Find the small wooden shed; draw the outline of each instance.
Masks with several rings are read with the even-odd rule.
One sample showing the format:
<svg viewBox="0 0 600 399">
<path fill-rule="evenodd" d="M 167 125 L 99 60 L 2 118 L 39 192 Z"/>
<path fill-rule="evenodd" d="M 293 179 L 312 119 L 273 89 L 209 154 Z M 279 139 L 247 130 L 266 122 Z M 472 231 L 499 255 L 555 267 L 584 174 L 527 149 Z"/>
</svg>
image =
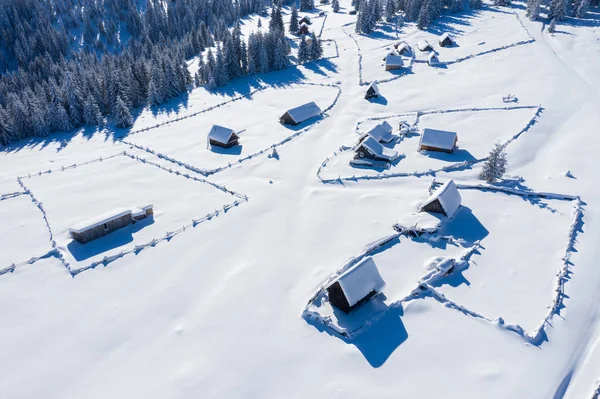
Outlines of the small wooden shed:
<svg viewBox="0 0 600 399">
<path fill-rule="evenodd" d="M 310 32 L 308 24 L 304 23 L 301 23 L 299 27 L 298 34 L 302 35 L 306 35 Z"/>
<path fill-rule="evenodd" d="M 368 99 L 375 98 L 379 97 L 380 94 L 379 89 L 376 83 L 377 82 L 372 82 L 368 87 L 367 92 L 366 90 L 365 96 L 364 98 L 368 100 Z"/>
<path fill-rule="evenodd" d="M 446 47 L 451 46 L 455 43 L 454 42 L 452 38 L 448 32 L 446 32 L 440 36 L 439 41 L 439 45 L 442 47 Z"/>
<path fill-rule="evenodd" d="M 431 66 L 435 66 L 439 65 L 439 59 L 436 53 L 432 51 L 429 55 L 428 58 L 428 65 Z"/>
<path fill-rule="evenodd" d="M 367 257 L 340 275 L 326 287 L 328 295 L 329 301 L 332 305 L 347 313 L 351 312 L 375 296 L 381 293 L 385 287 L 385 283 L 372 257 Z"/>
<path fill-rule="evenodd" d="M 83 244 L 103 236 L 113 231 L 129 225 L 133 223 L 133 219 L 131 210 L 123 208 L 119 208 L 114 210 L 101 214 L 94 218 L 83 221 L 69 228 L 69 231 L 71 238 Z"/>
<path fill-rule="evenodd" d="M 216 146 L 224 148 L 230 148 L 234 146 L 239 144 L 239 137 L 232 129 L 217 125 L 213 125 L 208 135 L 208 139 L 211 146 Z"/>
<path fill-rule="evenodd" d="M 417 47 L 421 52 L 433 51 L 433 47 L 425 40 L 422 40 L 418 42 Z"/>
<path fill-rule="evenodd" d="M 427 128 L 423 129 L 419 143 L 418 151 L 434 151 L 452 153 L 457 145 L 457 133 L 448 131 Z"/>
<path fill-rule="evenodd" d="M 280 123 L 284 124 L 293 125 L 297 125 L 313 117 L 317 116 L 321 114 L 321 110 L 315 102 L 310 102 L 291 109 L 286 112 L 280 119 Z"/>
<path fill-rule="evenodd" d="M 403 65 L 403 61 L 401 56 L 392 54 L 390 52 L 385 58 L 385 69 L 386 71 L 395 70 L 401 69 Z"/>
<path fill-rule="evenodd" d="M 367 137 L 358 144 L 354 150 L 355 154 L 354 159 L 368 159 L 376 161 L 387 162 L 391 162 L 395 160 L 398 156 L 397 151 L 392 150 L 384 146 L 371 136 L 367 135 Z"/>
<path fill-rule="evenodd" d="M 405 42 L 399 42 L 394 45 L 395 49 L 396 52 L 400 55 L 408 54 L 410 53 L 410 49 L 409 45 Z"/>
<path fill-rule="evenodd" d="M 420 206 L 419 211 L 421 212 L 436 213 L 442 214 L 449 218 L 453 217 L 456 212 L 461 205 L 462 199 L 456 185 L 453 180 L 449 180 L 439 188 Z"/>
</svg>

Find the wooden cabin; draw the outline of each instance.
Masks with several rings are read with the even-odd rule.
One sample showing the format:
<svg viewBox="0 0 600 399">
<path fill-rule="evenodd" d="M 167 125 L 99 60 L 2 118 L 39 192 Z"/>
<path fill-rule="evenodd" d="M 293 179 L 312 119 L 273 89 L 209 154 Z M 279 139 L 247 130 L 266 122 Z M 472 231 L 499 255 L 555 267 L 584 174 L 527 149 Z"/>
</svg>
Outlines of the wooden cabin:
<svg viewBox="0 0 600 399">
<path fill-rule="evenodd" d="M 388 54 L 385 59 L 385 70 L 388 71 L 401 69 L 403 65 L 403 61 L 401 56 L 398 55 Z"/>
<path fill-rule="evenodd" d="M 453 217 L 456 212 L 461 205 L 462 199 L 456 185 L 453 180 L 449 180 L 439 188 L 420 206 L 419 211 L 421 212 L 436 213 L 441 214 L 449 218 Z"/>
<path fill-rule="evenodd" d="M 298 21 L 299 25 L 305 24 L 310 25 L 312 24 L 310 17 L 306 16 L 302 16 L 304 17 Z"/>
<path fill-rule="evenodd" d="M 446 47 L 451 46 L 455 43 L 454 42 L 452 38 L 448 32 L 446 32 L 440 36 L 439 41 L 439 45 L 442 47 Z"/>
<path fill-rule="evenodd" d="M 354 159 L 364 159 L 382 162 L 391 162 L 395 160 L 398 156 L 397 152 L 388 148 L 384 146 L 371 136 L 367 135 L 356 147 L 354 151 L 355 153 Z"/>
<path fill-rule="evenodd" d="M 101 214 L 96 217 L 83 221 L 73 226 L 68 230 L 71 238 L 83 244 L 87 243 L 91 241 L 106 235 L 114 231 L 132 224 L 149 217 L 153 215 L 153 204 L 146 204 L 132 209 L 120 208 Z"/>
<path fill-rule="evenodd" d="M 313 102 L 309 102 L 298 107 L 288 110 L 285 114 L 280 117 L 280 123 L 294 126 L 307 120 L 313 117 L 315 117 L 321 114 L 321 109 Z"/>
<path fill-rule="evenodd" d="M 440 64 L 439 59 L 436 53 L 435 52 L 431 52 L 428 57 L 428 61 L 427 61 L 429 66 L 436 66 Z"/>
<path fill-rule="evenodd" d="M 300 24 L 298 32 L 299 35 L 306 35 L 310 33 L 309 26 L 305 23 L 301 23 L 303 24 Z"/>
<path fill-rule="evenodd" d="M 377 142 L 382 143 L 388 143 L 392 141 L 394 137 L 392 133 L 393 129 L 391 125 L 386 121 L 383 122 L 375 126 L 367 132 L 362 135 L 359 140 L 359 143 L 363 141 L 367 136 L 374 138 Z"/>
<path fill-rule="evenodd" d="M 422 132 L 418 149 L 420 151 L 434 151 L 452 153 L 457 145 L 457 134 L 454 132 L 425 128 Z"/>
<path fill-rule="evenodd" d="M 216 146 L 224 148 L 230 148 L 239 144 L 239 136 L 231 129 L 217 125 L 213 125 L 208 135 L 209 144 L 212 146 Z"/>
<path fill-rule="evenodd" d="M 433 51 L 434 50 L 432 46 L 425 40 L 422 40 L 418 42 L 417 47 L 421 52 Z"/>
<path fill-rule="evenodd" d="M 368 99 L 375 98 L 379 97 L 380 93 L 377 85 L 376 82 L 372 82 L 368 87 L 367 92 L 366 90 L 365 96 L 364 98 L 368 100 Z"/>
<path fill-rule="evenodd" d="M 375 296 L 381 293 L 385 287 L 385 283 L 372 257 L 367 257 L 340 275 L 326 287 L 330 304 L 348 314 Z"/>
<path fill-rule="evenodd" d="M 396 51 L 398 55 L 401 55 L 410 54 L 410 48 L 406 42 L 399 42 L 394 45 Z"/>
</svg>

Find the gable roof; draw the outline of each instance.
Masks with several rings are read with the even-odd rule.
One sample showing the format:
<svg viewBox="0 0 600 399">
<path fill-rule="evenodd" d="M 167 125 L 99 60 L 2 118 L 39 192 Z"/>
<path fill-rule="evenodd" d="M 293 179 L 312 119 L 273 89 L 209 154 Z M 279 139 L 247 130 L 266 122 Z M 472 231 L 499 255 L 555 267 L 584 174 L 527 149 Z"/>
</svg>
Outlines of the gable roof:
<svg viewBox="0 0 600 399">
<path fill-rule="evenodd" d="M 375 139 L 369 135 L 368 135 L 366 139 L 356 148 L 363 146 L 367 149 L 373 154 L 378 157 L 390 161 L 394 160 L 399 154 L 395 151 L 385 147 L 382 145 Z"/>
<path fill-rule="evenodd" d="M 294 121 L 296 123 L 300 123 L 312 117 L 317 116 L 321 113 L 321 109 L 317 105 L 315 102 L 310 102 L 294 108 L 287 111 L 287 112 Z"/>
<path fill-rule="evenodd" d="M 396 51 L 399 53 L 403 51 L 404 49 L 409 50 L 411 50 L 406 42 L 398 42 L 400 43 L 396 43 Z"/>
<path fill-rule="evenodd" d="M 223 144 L 227 144 L 232 136 L 235 132 L 231 129 L 217 125 L 213 125 L 208 135 L 208 138 Z"/>
<path fill-rule="evenodd" d="M 384 142 L 389 143 L 393 138 L 392 133 L 393 129 L 391 125 L 385 121 L 375 126 L 365 134 L 372 137 L 379 142 Z"/>
<path fill-rule="evenodd" d="M 71 233 L 82 233 L 89 230 L 99 226 L 103 224 L 119 218 L 131 213 L 131 210 L 124 208 L 117 208 L 110 211 L 105 212 L 92 218 L 85 220 L 74 225 L 67 230 Z"/>
<path fill-rule="evenodd" d="M 418 42 L 417 46 L 420 51 L 424 51 L 428 48 L 429 48 L 433 47 L 425 40 L 422 40 Z"/>
<path fill-rule="evenodd" d="M 422 132 L 419 144 L 420 147 L 422 145 L 446 150 L 450 150 L 454 149 L 457 136 L 455 132 L 446 131 L 434 129 L 425 128 Z"/>
<path fill-rule="evenodd" d="M 381 293 L 386 285 L 372 257 L 367 257 L 343 273 L 328 285 L 328 287 L 338 282 L 348 302 L 349 306 L 353 306 L 372 292 Z"/>
<path fill-rule="evenodd" d="M 429 64 L 434 63 L 439 61 L 439 59 L 436 53 L 432 51 L 429 55 L 428 58 L 428 62 Z"/>
<path fill-rule="evenodd" d="M 403 65 L 403 61 L 401 56 L 397 55 L 394 55 L 390 53 L 390 54 L 387 55 L 385 59 L 385 64 L 388 65 L 397 66 L 401 66 Z"/>
<path fill-rule="evenodd" d="M 447 217 L 450 218 L 454 215 L 457 210 L 461 205 L 461 201 L 462 199 L 455 184 L 453 180 L 449 180 L 439 188 L 420 206 L 419 210 L 422 211 L 424 207 L 437 200 L 439 201 Z"/>
<path fill-rule="evenodd" d="M 448 32 L 446 32 L 442 34 L 439 39 L 440 43 L 446 40 L 446 39 L 450 39 L 450 41 L 453 41 Z"/>
<path fill-rule="evenodd" d="M 302 21 L 307 21 L 309 25 L 310 23 L 311 25 L 311 21 L 310 17 L 305 15 L 306 16 L 304 16 L 299 20 Z"/>
<path fill-rule="evenodd" d="M 367 92 L 371 89 L 373 89 L 375 94 L 380 95 L 380 92 L 378 87 L 375 81 L 373 81 L 368 87 Z"/>
</svg>

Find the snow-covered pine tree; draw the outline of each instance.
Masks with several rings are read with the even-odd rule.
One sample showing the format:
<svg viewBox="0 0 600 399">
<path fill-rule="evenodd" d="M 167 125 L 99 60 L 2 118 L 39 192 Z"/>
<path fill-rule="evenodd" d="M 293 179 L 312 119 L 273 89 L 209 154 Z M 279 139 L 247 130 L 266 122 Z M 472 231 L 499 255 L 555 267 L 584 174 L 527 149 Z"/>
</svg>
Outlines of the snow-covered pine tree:
<svg viewBox="0 0 600 399">
<path fill-rule="evenodd" d="M 332 0 L 332 10 L 334 13 L 338 13 L 340 9 L 339 0 Z"/>
<path fill-rule="evenodd" d="M 52 131 L 65 132 L 72 130 L 73 126 L 69 118 L 66 110 L 61 102 L 56 98 L 52 102 L 50 106 L 50 124 Z"/>
<path fill-rule="evenodd" d="M 83 124 L 83 103 L 79 89 L 76 84 L 73 80 L 70 74 L 67 74 L 64 91 L 65 91 L 68 108 L 69 117 L 73 126 L 78 127 Z"/>
<path fill-rule="evenodd" d="M 527 2 L 526 15 L 530 20 L 535 21 L 539 20 L 540 16 L 540 12 L 541 0 L 528 0 Z"/>
<path fill-rule="evenodd" d="M 262 73 L 269 72 L 270 68 L 269 58 L 269 54 L 267 46 L 267 40 L 263 40 L 260 50 L 260 67 L 259 71 Z"/>
<path fill-rule="evenodd" d="M 295 6 L 296 5 L 293 5 L 291 11 L 289 27 L 289 32 L 293 34 L 297 33 L 299 29 L 299 25 L 298 23 L 299 19 L 298 16 L 298 12 Z"/>
<path fill-rule="evenodd" d="M 580 0 L 577 6 L 574 10 L 574 16 L 578 18 L 584 18 L 586 15 L 588 11 L 590 4 L 590 0 Z"/>
<path fill-rule="evenodd" d="M 248 53 L 247 48 L 245 42 L 241 41 L 240 58 L 241 56 L 240 62 L 240 66 L 242 75 L 246 75 L 248 72 Z"/>
<path fill-rule="evenodd" d="M 556 29 L 556 26 L 557 22 L 555 18 L 552 18 L 552 19 L 547 29 L 548 32 L 551 33 L 555 33 Z"/>
<path fill-rule="evenodd" d="M 481 0 L 469 0 L 469 7 L 472 9 L 478 9 L 482 8 L 483 4 L 483 1 Z"/>
<path fill-rule="evenodd" d="M 84 105 L 83 118 L 86 125 L 91 126 L 96 126 L 102 124 L 102 117 L 99 106 L 97 105 L 96 101 L 92 95 L 88 94 L 85 101 Z"/>
<path fill-rule="evenodd" d="M 148 104 L 151 106 L 157 106 L 162 104 L 165 100 L 161 92 L 161 85 L 162 85 L 160 72 L 158 66 L 153 66 L 151 72 L 151 76 L 148 93 Z"/>
<path fill-rule="evenodd" d="M 394 18 L 396 11 L 396 5 L 394 0 L 387 0 L 385 8 L 385 18 L 386 22 L 392 22 L 390 21 Z"/>
<path fill-rule="evenodd" d="M 431 3 L 432 0 L 425 0 L 422 4 L 417 21 L 418 28 L 422 30 L 429 26 L 432 23 L 433 19 Z"/>
<path fill-rule="evenodd" d="M 370 1 L 371 9 L 371 13 L 372 29 L 374 29 L 377 22 L 381 20 L 382 18 L 382 11 L 381 0 L 372 0 Z"/>
<path fill-rule="evenodd" d="M 288 66 L 289 62 L 286 53 L 286 46 L 282 38 L 279 38 L 276 46 L 274 54 L 273 69 L 278 70 L 284 69 Z"/>
<path fill-rule="evenodd" d="M 115 105 L 113 109 L 113 116 L 116 122 L 116 126 L 119 128 L 130 128 L 133 124 L 133 119 L 131 115 L 130 111 L 125 102 L 121 98 L 119 94 L 116 100 Z"/>
<path fill-rule="evenodd" d="M 498 6 L 510 6 L 511 4 L 511 0 L 493 0 L 493 5 Z"/>
<path fill-rule="evenodd" d="M 223 51 L 223 46 L 218 46 L 216 52 L 216 60 L 215 69 L 213 75 L 216 83 L 218 87 L 223 87 L 228 83 L 229 79 L 228 71 L 226 71 L 225 57 Z"/>
<path fill-rule="evenodd" d="M 483 166 L 483 168 L 480 173 L 479 178 L 491 183 L 501 178 L 506 173 L 507 167 L 507 161 L 505 147 L 499 143 L 496 142 Z"/>
<path fill-rule="evenodd" d="M 5 109 L 0 106 L 0 145 L 5 146 L 9 144 L 13 141 L 13 134 L 9 119 L 8 118 L 8 113 Z"/>
<path fill-rule="evenodd" d="M 554 23 L 564 20 L 567 14 L 567 0 L 552 0 L 549 7 L 548 16 L 551 20 L 552 19 L 557 21 Z"/>
<path fill-rule="evenodd" d="M 323 51 L 322 44 L 319 38 L 313 32 L 311 35 L 311 42 L 309 51 L 310 53 L 310 59 L 313 60 L 317 60 L 321 58 L 323 54 Z"/>
<path fill-rule="evenodd" d="M 208 83 L 206 81 L 206 65 L 204 61 L 204 58 L 201 54 L 198 58 L 198 69 L 196 74 L 197 78 L 197 85 Z"/>
<path fill-rule="evenodd" d="M 310 50 L 304 35 L 303 34 L 301 41 L 299 45 L 298 54 L 298 64 L 302 64 L 308 61 L 310 57 Z"/>
</svg>

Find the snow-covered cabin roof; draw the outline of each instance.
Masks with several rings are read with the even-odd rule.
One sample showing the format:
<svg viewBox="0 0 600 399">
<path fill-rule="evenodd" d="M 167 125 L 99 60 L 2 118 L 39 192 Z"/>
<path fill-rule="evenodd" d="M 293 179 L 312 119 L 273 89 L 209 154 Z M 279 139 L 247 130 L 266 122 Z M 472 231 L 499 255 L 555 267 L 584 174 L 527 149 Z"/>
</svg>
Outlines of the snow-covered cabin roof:
<svg viewBox="0 0 600 399">
<path fill-rule="evenodd" d="M 429 48 L 431 48 L 431 46 L 426 40 L 422 40 L 418 42 L 417 47 L 420 51 L 425 51 Z"/>
<path fill-rule="evenodd" d="M 314 101 L 309 103 L 305 104 L 289 110 L 287 112 L 290 116 L 296 123 L 300 123 L 310 118 L 317 116 L 321 113 L 321 110 Z"/>
<path fill-rule="evenodd" d="M 386 60 L 388 56 L 399 56 L 398 52 L 397 54 L 393 49 L 392 51 L 390 51 L 383 57 L 383 61 L 385 61 Z"/>
<path fill-rule="evenodd" d="M 299 26 L 299 28 L 301 28 L 306 27 L 308 30 L 309 26 L 306 22 L 302 22 Z"/>
<path fill-rule="evenodd" d="M 447 32 L 446 32 L 442 34 L 439 39 L 440 43 L 446 40 L 446 39 L 450 39 L 450 41 L 453 41 L 449 33 Z"/>
<path fill-rule="evenodd" d="M 401 56 L 397 55 L 392 55 L 391 53 L 387 55 L 385 59 L 385 63 L 386 65 L 397 66 L 401 66 L 403 65 L 403 61 Z"/>
<path fill-rule="evenodd" d="M 360 144 L 365 147 L 372 153 L 377 157 L 391 161 L 398 157 L 398 153 L 395 151 L 385 147 L 381 144 L 375 139 L 369 135 L 364 141 Z"/>
<path fill-rule="evenodd" d="M 419 144 L 419 146 L 423 145 L 425 146 L 437 148 L 445 150 L 453 150 L 455 146 L 455 143 L 458 135 L 454 132 L 425 128 L 422 132 Z"/>
<path fill-rule="evenodd" d="M 213 125 L 208 135 L 208 138 L 223 144 L 227 144 L 234 133 L 235 132 L 231 129 L 217 125 Z"/>
<path fill-rule="evenodd" d="M 378 87 L 375 81 L 373 81 L 368 87 L 367 92 L 371 89 L 373 89 L 375 93 L 375 94 L 380 95 L 380 92 Z"/>
<path fill-rule="evenodd" d="M 383 142 L 388 143 L 393 139 L 392 133 L 393 129 L 391 125 L 385 121 L 375 126 L 370 130 L 366 134 L 372 137 L 379 142 Z"/>
<path fill-rule="evenodd" d="M 453 180 L 449 180 L 434 192 L 420 207 L 420 211 L 429 204 L 437 200 L 438 200 L 448 218 L 452 217 L 461 205 L 461 196 Z"/>
<path fill-rule="evenodd" d="M 378 294 L 382 292 L 386 285 L 372 257 L 367 257 L 349 269 L 334 280 L 329 286 L 338 282 L 348 302 L 349 306 L 353 306 L 372 292 L 373 290 Z"/>
<path fill-rule="evenodd" d="M 310 23 L 311 25 L 311 20 L 309 16 L 303 16 L 300 21 L 307 21 L 309 25 Z"/>
<path fill-rule="evenodd" d="M 428 58 L 428 62 L 429 64 L 433 64 L 439 62 L 439 59 L 436 53 L 432 51 L 429 55 Z"/>
<path fill-rule="evenodd" d="M 133 217 L 137 217 L 145 215 L 146 211 L 146 210 L 154 208 L 152 204 L 144 204 L 144 205 L 137 207 L 132 208 L 131 211 Z"/>
<path fill-rule="evenodd" d="M 398 42 L 400 43 L 396 43 L 395 47 L 397 52 L 400 53 L 405 50 L 411 50 L 406 42 Z"/>
<path fill-rule="evenodd" d="M 72 226 L 68 231 L 71 233 L 82 233 L 89 230 L 106 223 L 124 216 L 128 214 L 131 214 L 131 210 L 124 208 L 118 208 L 113 210 L 103 213 L 97 216 L 83 221 Z"/>
</svg>

